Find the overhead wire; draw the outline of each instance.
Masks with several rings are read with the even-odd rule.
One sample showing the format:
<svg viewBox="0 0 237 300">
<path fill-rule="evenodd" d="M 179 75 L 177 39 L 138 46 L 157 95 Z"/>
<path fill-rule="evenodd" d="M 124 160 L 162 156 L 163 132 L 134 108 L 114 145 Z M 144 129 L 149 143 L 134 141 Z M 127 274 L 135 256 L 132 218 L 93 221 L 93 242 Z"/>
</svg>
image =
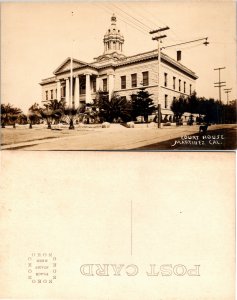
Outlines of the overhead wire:
<svg viewBox="0 0 237 300">
<path fill-rule="evenodd" d="M 115 5 L 116 4 L 112 4 L 112 6 L 123 12 L 125 14 L 133 19 L 137 22 L 141 24 L 143 26 L 149 30 L 153 29 L 152 28 L 148 26 L 144 23 L 142 22 L 138 19 L 131 15 Z"/>
<path fill-rule="evenodd" d="M 147 36 L 148 32 L 152 29 L 152 27 L 147 25 L 143 22 L 141 22 L 138 18 L 134 17 L 128 13 L 126 12 L 121 8 L 120 8 L 116 5 L 111 3 L 107 3 L 107 5 L 103 5 L 103 9 L 109 11 L 113 13 L 115 12 L 115 10 L 111 8 L 111 6 L 115 8 L 116 10 L 116 13 L 120 18 L 123 22 L 129 25 L 138 30 Z M 141 17 L 147 21 L 148 19 L 143 16 Z M 177 39 L 172 39 L 171 37 L 171 40 L 177 41 Z M 131 8 L 126 5 L 129 10 Z M 158 25 L 153 22 L 154 25 L 157 26 Z M 136 21 L 134 23 L 133 19 L 134 20 Z M 118 10 L 120 11 L 122 12 L 118 12 Z M 133 20 L 131 20 L 132 18 Z"/>
<path fill-rule="evenodd" d="M 133 14 L 134 14 L 139 17 L 143 19 L 143 22 L 137 18 L 124 11 L 122 8 L 118 8 L 114 3 L 113 6 L 117 8 L 127 15 L 131 18 L 132 18 L 137 22 L 139 22 L 143 26 L 150 29 L 149 30 L 149 31 L 155 27 L 153 26 L 160 27 L 156 24 L 158 23 L 153 22 L 150 17 L 150 15 L 149 13 L 149 17 L 145 17 L 144 14 L 144 9 L 143 11 L 143 15 L 139 14 L 137 11 L 133 10 Z M 172 34 L 169 34 L 169 40 L 176 42 L 179 41 L 179 42 L 182 41 L 179 37 L 177 40 L 177 36 L 175 33 L 171 28 L 169 32 L 170 33 Z M 127 4 L 123 3 L 123 5 L 121 2 L 120 6 L 126 7 L 126 10 L 130 11 L 131 9 L 131 7 Z M 175 36 L 175 38 L 173 37 L 172 39 L 172 36 Z M 146 24 L 144 22 L 145 19 Z M 147 26 L 148 22 L 149 24 L 149 27 L 148 24 Z M 164 21 L 163 24 L 165 24 Z M 150 25 L 150 24 L 154 24 L 152 25 Z M 137 5 L 136 7 L 138 7 Z M 147 12 L 148 14 L 148 11 Z"/>
<path fill-rule="evenodd" d="M 121 8 L 116 5 L 111 3 L 107 3 L 107 5 L 101 3 L 97 6 L 95 2 L 93 4 L 110 14 L 116 12 L 116 13 L 119 17 L 121 21 L 131 26 L 143 34 L 145 34 L 148 38 L 148 29 L 151 30 L 152 28 L 141 21 L 137 18 L 126 12 Z M 179 44 L 175 45 L 160 47 L 164 49 L 163 50 L 172 46 L 173 47 L 177 50 L 177 49 L 181 47 L 183 48 L 183 44 L 190 43 L 188 42 L 184 42 Z M 193 46 L 184 48 L 187 49 L 196 47 L 199 45 L 195 45 Z M 143 21 L 145 18 L 146 22 L 147 20 L 143 15 Z M 151 14 L 154 18 L 154 15 L 150 13 L 148 14 Z M 130 8 L 126 5 L 129 10 Z M 144 10 L 148 12 L 146 9 Z M 157 26 L 154 22 L 153 23 Z M 176 38 L 175 41 L 177 41 Z M 178 41 L 183 41 L 181 40 L 180 40 Z"/>
<path fill-rule="evenodd" d="M 142 26 L 139 24 L 135 23 L 132 19 L 127 17 L 128 16 L 125 16 L 121 13 L 116 10 L 115 10 L 112 8 L 107 7 L 112 5 L 109 3 L 110 4 L 106 6 L 110 11 L 114 13 L 115 11 L 116 13 L 120 18 L 120 20 L 122 16 L 123 19 L 122 20 L 126 23 L 128 24 L 129 22 L 129 26 L 131 24 L 136 27 L 143 31 L 145 34 L 146 32 L 146 36 L 148 34 L 148 30 L 145 28 L 144 28 L 143 24 Z"/>
<path fill-rule="evenodd" d="M 151 12 L 146 9 L 146 7 L 143 7 L 142 10 L 143 15 L 145 11 L 147 14 L 146 20 L 153 24 L 153 26 L 159 27 L 157 22 L 158 22 L 163 26 L 167 26 L 167 23 L 166 23 L 162 20 L 156 16 Z M 180 41 L 182 40 L 172 28 L 170 28 L 169 33 L 169 38 L 172 40 L 176 41 Z M 135 7 L 138 8 L 138 6 Z M 155 22 L 153 21 L 154 19 L 155 21 Z M 172 34 L 173 38 L 171 36 Z M 148 17 L 149 15 L 149 19 Z"/>
<path fill-rule="evenodd" d="M 142 28 L 132 22 L 128 20 L 124 19 L 124 17 L 119 14 L 121 21 L 141 32 L 143 34 L 147 36 L 147 31 L 146 31 Z M 94 5 L 100 8 L 100 9 L 105 11 L 111 15 L 111 11 L 113 13 L 115 12 L 109 8 L 108 7 L 103 5 L 103 7 L 100 2 L 100 5 L 97 5 L 94 1 L 93 5 Z"/>
</svg>

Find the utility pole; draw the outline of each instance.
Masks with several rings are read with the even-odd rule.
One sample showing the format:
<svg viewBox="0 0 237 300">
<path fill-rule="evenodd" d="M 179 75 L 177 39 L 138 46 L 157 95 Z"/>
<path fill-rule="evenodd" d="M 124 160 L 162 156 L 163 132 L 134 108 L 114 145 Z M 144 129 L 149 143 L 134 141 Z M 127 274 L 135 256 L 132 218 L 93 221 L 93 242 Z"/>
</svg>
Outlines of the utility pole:
<svg viewBox="0 0 237 300">
<path fill-rule="evenodd" d="M 229 105 L 229 98 L 228 94 L 231 92 L 232 88 L 226 88 L 228 89 L 224 89 L 226 94 L 227 94 L 227 105 Z"/>
<path fill-rule="evenodd" d="M 149 33 L 151 34 L 158 33 L 158 36 L 152 37 L 152 40 L 156 40 L 158 43 L 158 78 L 157 76 L 158 82 L 158 102 L 157 100 L 158 106 L 158 116 L 157 114 L 158 122 L 158 128 L 161 128 L 161 112 L 160 95 L 160 72 L 161 54 L 161 50 L 160 43 L 162 38 L 168 37 L 165 35 L 160 35 L 160 32 L 170 29 L 167 26 L 165 27 L 150 31 Z"/>
<path fill-rule="evenodd" d="M 214 83 L 216 85 L 213 87 L 218 87 L 219 89 L 219 100 L 221 103 L 221 87 L 227 86 L 224 84 L 227 82 L 222 82 L 221 79 L 221 70 L 226 68 L 224 67 L 218 67 L 220 68 L 216 68 L 213 70 L 218 70 L 219 72 L 219 81 Z"/>
</svg>

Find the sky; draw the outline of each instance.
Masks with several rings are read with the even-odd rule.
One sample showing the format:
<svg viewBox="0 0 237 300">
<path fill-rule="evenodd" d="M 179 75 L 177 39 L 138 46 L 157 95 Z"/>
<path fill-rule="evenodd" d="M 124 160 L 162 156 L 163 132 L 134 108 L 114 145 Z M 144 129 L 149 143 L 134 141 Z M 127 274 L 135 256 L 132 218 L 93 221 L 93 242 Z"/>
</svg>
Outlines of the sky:
<svg viewBox="0 0 237 300">
<path fill-rule="evenodd" d="M 1 8 L 1 103 L 8 103 L 21 108 L 25 113 L 34 102 L 41 103 L 41 89 L 39 82 L 44 78 L 53 76 L 53 71 L 68 57 L 72 56 L 77 59 L 87 62 L 92 62 L 93 58 L 103 54 L 103 37 L 110 24 L 110 18 L 115 12 L 118 27 L 124 36 L 125 40 L 123 51 L 125 55 L 132 55 L 152 50 L 157 47 L 157 43 L 150 38 L 149 30 L 167 26 L 171 28 L 165 32 L 167 36 L 161 45 L 166 46 L 207 37 L 210 44 L 206 46 L 199 42 L 164 49 L 163 52 L 176 59 L 176 50 L 182 50 L 182 63 L 196 73 L 199 77 L 196 84 L 197 95 L 201 97 L 219 99 L 219 89 L 214 87 L 214 82 L 218 82 L 218 71 L 214 71 L 214 68 L 225 67 L 221 72 L 221 80 L 226 82 L 226 88 L 232 88 L 228 100 L 237 99 L 236 80 L 237 59 L 236 42 L 236 3 L 232 1 L 206 1 L 202 0 L 196 1 L 177 1 L 133 2 L 50 2 L 2 3 Z M 227 96 L 222 89 L 222 99 L 225 104 Z"/>
</svg>

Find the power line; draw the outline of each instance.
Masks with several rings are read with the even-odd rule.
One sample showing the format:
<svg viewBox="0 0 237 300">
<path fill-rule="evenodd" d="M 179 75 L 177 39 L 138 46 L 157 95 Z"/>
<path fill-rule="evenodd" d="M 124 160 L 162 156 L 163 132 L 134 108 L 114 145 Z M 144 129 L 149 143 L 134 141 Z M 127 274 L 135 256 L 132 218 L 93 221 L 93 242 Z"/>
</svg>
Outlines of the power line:
<svg viewBox="0 0 237 300">
<path fill-rule="evenodd" d="M 138 19 L 129 14 L 120 8 L 118 7 L 114 4 L 111 5 L 113 6 L 121 11 L 125 14 L 127 15 L 139 23 L 145 27 L 149 30 L 152 28 L 148 26 L 142 22 Z"/>
<path fill-rule="evenodd" d="M 139 31 L 147 36 L 147 31 L 146 31 L 142 28 L 136 24 L 133 24 L 135 23 L 130 21 L 130 20 L 125 21 L 127 20 L 124 20 L 124 16 L 122 16 L 122 15 L 118 13 L 118 14 L 120 18 L 120 20 L 129 25 L 133 27 Z M 95 3 L 92 4 L 97 6 L 98 7 L 99 7 L 103 10 L 106 10 L 108 12 L 109 10 L 109 14 L 114 13 L 114 11 L 107 7 L 103 6 L 104 7 L 99 6 L 96 5 L 97 4 Z"/>
<path fill-rule="evenodd" d="M 208 37 L 204 38 L 202 38 L 194 40 L 188 41 L 189 42 L 184 42 L 172 45 L 169 45 L 161 48 L 164 49 L 180 45 L 182 45 L 194 42 L 200 41 L 205 39 L 205 42 L 203 44 L 207 45 L 206 46 L 210 43 L 207 41 Z"/>
<path fill-rule="evenodd" d="M 150 20 L 148 21 L 157 27 L 159 27 L 158 24 L 158 22 L 161 23 L 162 26 L 167 26 L 166 22 L 165 22 L 159 18 L 151 12 L 149 12 L 144 6 L 143 9 L 143 14 L 145 11 L 149 17 L 149 19 L 146 18 L 146 20 Z M 170 39 L 177 42 L 177 40 L 181 40 L 180 38 L 174 30 L 170 29 L 171 35 L 172 35 L 176 38 L 170 38 L 170 34 L 169 37 Z M 153 21 L 154 20 L 155 20 L 155 22 Z M 136 7 L 138 7 L 137 5 Z M 152 19 L 153 18 L 153 20 Z"/>
<path fill-rule="evenodd" d="M 133 26 L 134 28 L 134 25 L 136 29 L 140 31 L 142 30 L 143 33 L 147 34 L 147 29 L 143 29 L 145 28 L 140 25 L 136 23 L 132 20 L 125 16 L 120 13 L 121 12 L 116 11 L 116 13 L 120 18 L 121 20 L 129 25 Z M 107 6 L 107 10 L 108 9 L 112 12 L 110 13 L 114 13 L 114 9 L 112 9 Z M 111 5 L 109 4 L 108 4 L 109 6 Z"/>
<path fill-rule="evenodd" d="M 149 29 L 151 29 L 152 28 L 131 15 L 126 12 L 125 11 L 114 4 L 111 4 L 117 9 L 116 11 L 116 12 L 120 18 L 121 21 L 131 26 L 140 32 L 147 36 L 147 29 L 145 29 L 145 27 Z M 111 5 L 110 2 L 107 6 L 103 5 L 103 7 L 97 6 L 96 3 L 93 3 L 93 4 L 110 13 L 114 13 L 114 11 L 115 10 L 111 9 Z M 138 24 L 133 21 L 133 18 L 136 22 L 141 23 L 139 24 Z M 118 10 L 122 11 L 123 14 L 117 11 Z M 127 16 L 124 16 L 125 13 Z M 127 15 L 128 16 L 130 17 L 128 19 Z M 155 24 L 154 21 L 153 23 Z"/>
</svg>

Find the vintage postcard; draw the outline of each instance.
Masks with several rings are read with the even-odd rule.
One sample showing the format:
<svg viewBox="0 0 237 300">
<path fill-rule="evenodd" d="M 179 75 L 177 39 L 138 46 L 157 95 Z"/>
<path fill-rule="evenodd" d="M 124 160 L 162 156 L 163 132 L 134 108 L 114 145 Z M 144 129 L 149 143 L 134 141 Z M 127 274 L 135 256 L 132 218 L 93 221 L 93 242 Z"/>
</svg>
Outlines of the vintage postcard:
<svg viewBox="0 0 237 300">
<path fill-rule="evenodd" d="M 204 153 L 190 152 L 186 153 L 124 152 L 44 152 L 2 151 L 1 168 L 3 176 L 1 181 L 0 258 L 0 299 L 32 299 L 141 300 L 171 300 L 175 299 L 184 300 L 196 299 L 201 300 L 235 300 L 235 154 L 228 152 Z"/>
<path fill-rule="evenodd" d="M 236 119 L 236 5 L 233 1 L 114 2 L 49 2 L 1 3 L 1 146 L 0 157 L 1 167 L 0 196 L 0 299 L 154 300 L 235 300 L 235 241 Z"/>
<path fill-rule="evenodd" d="M 19 149 L 24 150 L 173 150 L 230 150 L 236 149 L 236 5 L 234 1 L 159 1 L 155 2 L 55 2 L 1 3 L 1 150 Z"/>
</svg>

